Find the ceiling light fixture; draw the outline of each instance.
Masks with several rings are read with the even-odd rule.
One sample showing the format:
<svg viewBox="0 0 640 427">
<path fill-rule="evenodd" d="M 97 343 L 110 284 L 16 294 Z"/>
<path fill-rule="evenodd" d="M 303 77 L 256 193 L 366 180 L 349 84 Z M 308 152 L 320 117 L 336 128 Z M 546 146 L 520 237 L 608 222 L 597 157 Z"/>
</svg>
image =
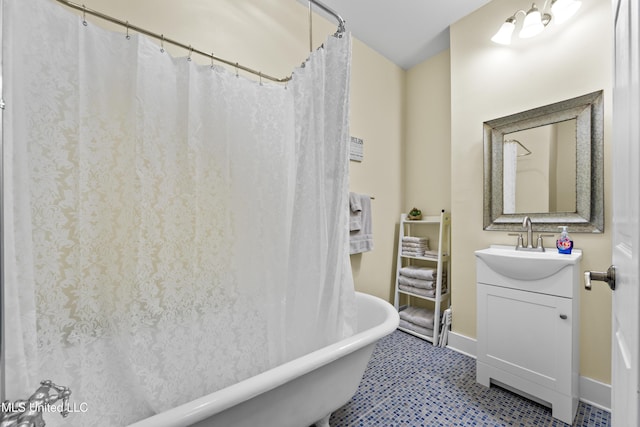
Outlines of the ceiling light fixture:
<svg viewBox="0 0 640 427">
<path fill-rule="evenodd" d="M 581 1 L 577 0 L 553 0 L 551 4 L 551 11 L 553 14 L 555 22 L 559 24 L 564 22 L 574 15 L 581 5 Z"/>
<path fill-rule="evenodd" d="M 551 15 L 547 14 L 542 15 L 534 3 L 532 5 L 528 12 L 526 13 L 522 27 L 519 34 L 519 38 L 529 38 L 539 34 L 544 30 L 546 26 L 551 20 Z"/>
<path fill-rule="evenodd" d="M 566 21 L 569 18 L 581 7 L 581 0 L 547 0 L 544 5 L 541 12 L 534 3 L 528 11 L 518 10 L 504 22 L 500 28 L 491 39 L 495 43 L 506 45 L 511 43 L 512 36 L 518 22 L 516 16 L 521 12 L 524 16 L 519 33 L 518 34 L 520 38 L 529 38 L 539 34 L 545 29 L 552 19 L 559 24 Z M 551 4 L 550 10 L 546 11 L 549 1 Z"/>
</svg>

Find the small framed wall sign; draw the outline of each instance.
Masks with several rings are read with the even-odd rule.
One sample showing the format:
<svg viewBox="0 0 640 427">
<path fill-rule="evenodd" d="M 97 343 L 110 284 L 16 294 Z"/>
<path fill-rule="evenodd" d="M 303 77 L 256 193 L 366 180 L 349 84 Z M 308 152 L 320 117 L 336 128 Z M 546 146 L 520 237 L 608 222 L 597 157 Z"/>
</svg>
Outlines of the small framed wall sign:
<svg viewBox="0 0 640 427">
<path fill-rule="evenodd" d="M 351 136 L 350 141 L 350 160 L 359 162 L 363 162 L 363 141 L 362 139 Z"/>
</svg>

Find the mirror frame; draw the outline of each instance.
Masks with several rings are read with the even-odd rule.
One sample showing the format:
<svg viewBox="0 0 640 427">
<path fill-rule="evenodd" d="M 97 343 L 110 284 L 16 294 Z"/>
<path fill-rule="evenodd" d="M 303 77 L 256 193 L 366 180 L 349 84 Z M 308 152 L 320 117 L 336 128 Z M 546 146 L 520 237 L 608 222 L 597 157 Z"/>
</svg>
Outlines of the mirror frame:
<svg viewBox="0 0 640 427">
<path fill-rule="evenodd" d="M 604 133 L 603 90 L 489 121 L 484 122 L 484 230 L 511 231 L 522 231 L 522 220 L 525 215 L 530 217 L 536 232 L 558 232 L 558 225 L 568 225 L 570 232 L 600 233 L 604 231 Z M 551 124 L 576 118 L 576 212 L 524 213 L 504 214 L 503 209 L 503 147 L 504 135 L 515 132 Z"/>
</svg>

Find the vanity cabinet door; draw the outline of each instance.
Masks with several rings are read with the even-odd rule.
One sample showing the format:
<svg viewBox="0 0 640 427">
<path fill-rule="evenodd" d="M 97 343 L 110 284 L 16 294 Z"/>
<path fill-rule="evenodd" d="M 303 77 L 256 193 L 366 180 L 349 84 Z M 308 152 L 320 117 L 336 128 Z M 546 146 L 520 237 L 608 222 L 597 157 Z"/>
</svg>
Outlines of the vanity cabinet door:
<svg viewBox="0 0 640 427">
<path fill-rule="evenodd" d="M 568 393 L 571 387 L 572 333 L 572 300 L 568 298 L 511 289 L 478 283 L 478 361 L 500 370 L 507 375 L 500 381 L 509 383 L 512 376 L 517 383 L 519 379 L 562 393 Z M 537 394 L 536 390 L 525 390 L 525 392 Z M 511 384 L 518 387 L 527 387 L 520 384 Z"/>
</svg>

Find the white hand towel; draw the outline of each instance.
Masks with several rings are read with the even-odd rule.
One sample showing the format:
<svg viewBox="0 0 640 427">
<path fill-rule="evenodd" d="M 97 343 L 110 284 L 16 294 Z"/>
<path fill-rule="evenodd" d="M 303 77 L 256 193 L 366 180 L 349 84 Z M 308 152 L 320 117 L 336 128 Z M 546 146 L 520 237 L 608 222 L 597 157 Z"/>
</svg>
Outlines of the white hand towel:
<svg viewBox="0 0 640 427">
<path fill-rule="evenodd" d="M 362 227 L 362 208 L 361 199 L 360 195 L 352 192 L 350 192 L 349 194 L 350 212 L 349 210 L 350 216 L 349 222 L 350 226 L 350 231 L 359 231 Z"/>
<path fill-rule="evenodd" d="M 430 290 L 435 287 L 435 280 L 427 280 L 412 278 L 401 275 L 399 275 L 398 279 L 398 283 L 403 285 L 420 288 Z"/>
<path fill-rule="evenodd" d="M 400 319 L 399 323 L 399 327 L 410 330 L 417 333 L 430 337 L 433 336 L 433 329 L 431 328 L 424 328 L 406 321 L 402 319 Z"/>
<path fill-rule="evenodd" d="M 433 328 L 434 324 L 434 311 L 426 308 L 416 307 L 411 306 L 399 312 L 400 318 L 414 324 L 424 328 Z"/>
<path fill-rule="evenodd" d="M 438 251 L 432 250 L 427 250 L 426 252 L 425 250 L 424 257 L 426 257 L 436 259 L 438 258 Z"/>
<path fill-rule="evenodd" d="M 424 250 L 414 250 L 402 249 L 402 255 L 406 256 L 415 257 L 423 257 L 425 252 Z"/>
<path fill-rule="evenodd" d="M 400 268 L 400 274 L 407 277 L 426 280 L 435 280 L 437 276 L 437 270 L 432 268 L 423 267 L 415 266 L 411 265 Z M 445 273 L 443 270 L 443 275 Z"/>
<path fill-rule="evenodd" d="M 350 191 L 349 195 L 350 209 L 354 212 L 358 212 L 362 211 L 361 197 L 362 196 L 358 194 Z"/>
<path fill-rule="evenodd" d="M 403 242 L 412 243 L 423 243 L 428 244 L 428 238 L 424 237 L 410 236 L 404 236 L 402 239 Z"/>
<path fill-rule="evenodd" d="M 372 220 L 371 203 L 371 198 L 367 195 L 360 194 L 359 198 L 361 206 L 361 227 L 357 230 L 350 231 L 350 254 L 355 254 L 373 250 Z"/>
<path fill-rule="evenodd" d="M 398 287 L 401 291 L 409 292 L 420 296 L 430 298 L 434 298 L 436 293 L 435 289 L 428 290 L 426 289 L 420 288 L 404 285 L 399 284 Z"/>
<path fill-rule="evenodd" d="M 429 248 L 428 244 L 424 243 L 416 243 L 402 242 L 402 247 L 405 248 L 415 248 L 429 250 Z"/>
</svg>

